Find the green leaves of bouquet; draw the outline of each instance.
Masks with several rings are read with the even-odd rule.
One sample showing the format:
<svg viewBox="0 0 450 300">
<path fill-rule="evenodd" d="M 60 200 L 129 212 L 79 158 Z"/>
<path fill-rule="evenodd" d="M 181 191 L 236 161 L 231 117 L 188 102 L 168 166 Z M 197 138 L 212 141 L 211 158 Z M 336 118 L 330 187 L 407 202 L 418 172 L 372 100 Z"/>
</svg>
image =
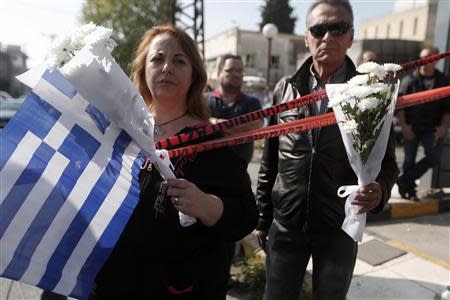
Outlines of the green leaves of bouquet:
<svg viewBox="0 0 450 300">
<path fill-rule="evenodd" d="M 373 62 L 369 62 L 358 66 L 357 71 L 362 74 L 354 76 L 347 84 L 343 84 L 331 98 L 328 107 L 340 106 L 346 120 L 340 123 L 341 130 L 352 135 L 353 139 L 353 147 L 359 154 L 362 162 L 366 163 L 373 148 L 383 127 L 385 117 L 393 100 L 392 96 L 395 90 L 395 85 L 394 81 L 396 72 L 400 70 L 402 66 L 395 64 L 389 64 L 379 65 Z"/>
</svg>

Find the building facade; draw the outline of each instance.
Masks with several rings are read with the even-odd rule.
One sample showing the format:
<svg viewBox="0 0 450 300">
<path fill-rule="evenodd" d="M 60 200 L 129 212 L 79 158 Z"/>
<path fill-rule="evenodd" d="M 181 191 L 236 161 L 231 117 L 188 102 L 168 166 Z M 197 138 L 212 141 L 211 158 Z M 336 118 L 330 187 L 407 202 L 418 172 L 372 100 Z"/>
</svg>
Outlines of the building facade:
<svg viewBox="0 0 450 300">
<path fill-rule="evenodd" d="M 251 76 L 266 77 L 268 64 L 268 41 L 260 32 L 241 30 L 236 26 L 205 41 L 205 59 L 209 82 L 213 85 L 217 77 L 217 67 L 221 57 L 226 54 L 231 54 L 240 55 L 243 60 L 245 68 L 245 74 Z M 272 41 L 271 54 L 270 83 L 268 84 L 272 86 L 284 76 L 288 74 L 292 74 L 296 71 L 298 60 L 304 57 L 308 52 L 304 43 L 304 37 L 292 34 L 279 33 Z"/>
<path fill-rule="evenodd" d="M 413 0 L 409 1 L 402 1 L 397 0 L 394 4 L 394 13 L 392 14 L 368 20 L 361 21 L 359 34 L 361 40 L 374 39 L 382 40 L 387 39 L 407 40 L 412 41 L 424 42 L 428 44 L 433 44 L 435 31 L 437 8 L 437 1 L 417 1 Z"/>
</svg>

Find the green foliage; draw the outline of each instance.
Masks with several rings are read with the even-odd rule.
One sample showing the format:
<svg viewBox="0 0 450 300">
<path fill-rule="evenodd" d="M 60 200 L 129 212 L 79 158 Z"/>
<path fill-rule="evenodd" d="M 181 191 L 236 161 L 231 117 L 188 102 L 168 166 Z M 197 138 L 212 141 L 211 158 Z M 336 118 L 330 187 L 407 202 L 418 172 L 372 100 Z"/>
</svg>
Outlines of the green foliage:
<svg viewBox="0 0 450 300">
<path fill-rule="evenodd" d="M 83 6 L 82 13 L 82 18 L 84 22 L 93 22 L 97 25 L 101 25 L 113 29 L 113 38 L 119 45 L 114 49 L 113 55 L 124 71 L 129 72 L 130 63 L 133 55 L 142 35 L 153 26 L 165 23 L 168 7 L 167 3 L 170 1 L 158 0 L 86 0 Z"/>
<path fill-rule="evenodd" d="M 293 8 L 289 4 L 289 0 L 266 0 L 265 5 L 261 7 L 261 13 L 262 21 L 260 24 L 260 30 L 262 30 L 263 26 L 268 23 L 274 23 L 278 28 L 279 32 L 284 33 L 294 33 L 295 23 L 297 19 L 295 16 L 292 16 Z"/>
<path fill-rule="evenodd" d="M 248 292 L 249 296 L 251 300 L 258 300 L 263 298 L 265 282 L 266 281 L 265 272 L 265 266 L 264 262 L 261 258 L 255 257 L 251 257 L 246 261 L 246 265 L 243 269 L 244 281 L 244 287 Z"/>
</svg>

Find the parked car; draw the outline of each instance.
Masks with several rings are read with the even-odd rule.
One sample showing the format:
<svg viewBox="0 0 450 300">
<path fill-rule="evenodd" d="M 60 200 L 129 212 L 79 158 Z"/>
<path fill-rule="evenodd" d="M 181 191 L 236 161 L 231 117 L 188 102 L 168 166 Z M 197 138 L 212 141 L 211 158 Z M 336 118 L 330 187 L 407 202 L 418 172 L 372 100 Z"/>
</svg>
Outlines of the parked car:
<svg viewBox="0 0 450 300">
<path fill-rule="evenodd" d="M 3 128 L 14 115 L 20 107 L 24 101 L 24 97 L 18 98 L 14 98 L 7 93 L 2 91 L 0 91 L 0 133 Z"/>
<path fill-rule="evenodd" d="M 0 91 L 0 102 L 7 101 L 8 101 L 8 100 L 13 98 L 10 94 L 4 91 Z"/>
</svg>

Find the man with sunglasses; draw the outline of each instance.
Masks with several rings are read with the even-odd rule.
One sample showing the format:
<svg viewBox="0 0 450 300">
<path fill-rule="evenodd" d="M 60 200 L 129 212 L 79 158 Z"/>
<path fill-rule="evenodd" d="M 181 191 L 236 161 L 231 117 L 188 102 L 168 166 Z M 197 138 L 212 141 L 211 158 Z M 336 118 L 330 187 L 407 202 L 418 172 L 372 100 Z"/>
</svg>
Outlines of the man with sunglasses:
<svg viewBox="0 0 450 300">
<path fill-rule="evenodd" d="M 337 124 L 306 132 L 293 133 L 266 141 L 259 174 L 256 196 L 260 210 L 260 217 L 256 233 L 261 247 L 266 250 L 266 283 L 264 299 L 269 300 L 281 299 L 298 300 L 305 271 L 311 256 L 313 260 L 313 299 L 345 299 L 351 280 L 357 253 L 357 243 L 341 229 L 345 214 L 345 198 L 337 197 L 337 191 L 340 186 L 357 184 L 357 179 L 349 163 Z M 346 55 L 347 49 L 351 47 L 353 39 L 353 13 L 349 2 L 344 0 L 319 0 L 312 4 L 307 13 L 307 31 L 305 35 L 306 46 L 310 49 L 311 55 L 293 76 L 278 83 L 274 95 L 274 104 L 293 99 L 322 89 L 326 83 L 344 83 L 356 74 L 355 66 Z M 390 192 L 398 175 L 393 137 L 391 137 L 385 155 L 380 173 L 375 182 L 359 189 L 353 203 L 360 206 L 360 213 L 381 211 L 390 196 Z M 270 124 L 280 124 L 324 113 L 329 111 L 326 99 L 317 103 L 283 112 L 271 119 Z"/>
</svg>

